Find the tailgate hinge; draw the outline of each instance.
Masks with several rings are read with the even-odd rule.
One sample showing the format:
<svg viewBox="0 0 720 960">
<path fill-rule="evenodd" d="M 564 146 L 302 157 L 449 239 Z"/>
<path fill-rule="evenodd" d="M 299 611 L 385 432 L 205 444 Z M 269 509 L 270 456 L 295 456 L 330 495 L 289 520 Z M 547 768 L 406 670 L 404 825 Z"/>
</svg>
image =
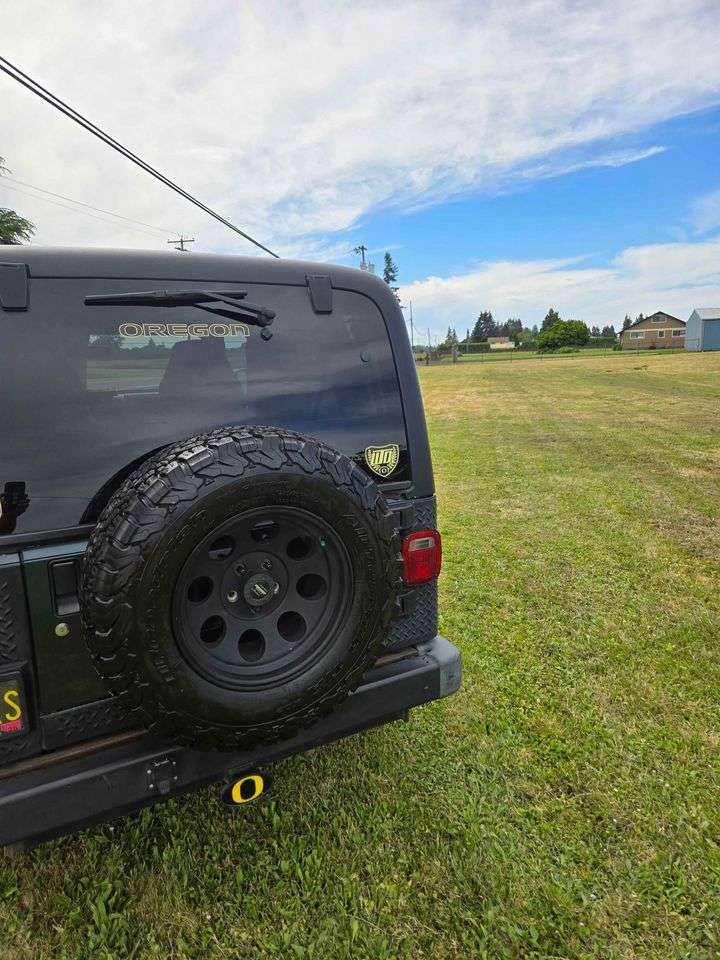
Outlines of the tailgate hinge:
<svg viewBox="0 0 720 960">
<path fill-rule="evenodd" d="M 28 309 L 29 299 L 29 270 L 27 265 L 22 263 L 0 263 L 0 309 L 7 311 L 24 311 Z"/>
<path fill-rule="evenodd" d="M 313 309 L 315 313 L 332 313 L 333 309 L 331 278 L 327 275 L 306 275 L 306 283 L 308 288 Z"/>
</svg>

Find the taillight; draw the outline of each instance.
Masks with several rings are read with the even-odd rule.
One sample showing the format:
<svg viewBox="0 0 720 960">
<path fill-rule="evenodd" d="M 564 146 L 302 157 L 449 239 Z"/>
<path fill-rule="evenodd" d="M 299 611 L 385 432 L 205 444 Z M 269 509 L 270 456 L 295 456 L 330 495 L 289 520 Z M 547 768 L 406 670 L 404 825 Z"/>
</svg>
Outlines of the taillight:
<svg viewBox="0 0 720 960">
<path fill-rule="evenodd" d="M 439 532 L 435 530 L 424 530 L 412 532 L 405 537 L 402 545 L 403 567 L 403 577 L 406 584 L 414 585 L 426 582 L 436 578 L 440 572 L 442 560 L 441 540 Z"/>
</svg>

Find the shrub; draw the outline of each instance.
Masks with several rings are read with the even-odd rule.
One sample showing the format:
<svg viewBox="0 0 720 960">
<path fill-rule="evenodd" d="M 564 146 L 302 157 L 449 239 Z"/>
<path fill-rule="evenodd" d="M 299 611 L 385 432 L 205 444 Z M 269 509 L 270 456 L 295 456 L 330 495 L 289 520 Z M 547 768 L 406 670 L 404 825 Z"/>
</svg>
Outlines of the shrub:
<svg viewBox="0 0 720 960">
<path fill-rule="evenodd" d="M 538 347 L 541 352 L 555 351 L 567 346 L 581 346 L 587 344 L 590 338 L 589 328 L 583 322 L 574 320 L 562 321 L 555 322 L 552 327 L 540 333 L 538 340 Z"/>
</svg>

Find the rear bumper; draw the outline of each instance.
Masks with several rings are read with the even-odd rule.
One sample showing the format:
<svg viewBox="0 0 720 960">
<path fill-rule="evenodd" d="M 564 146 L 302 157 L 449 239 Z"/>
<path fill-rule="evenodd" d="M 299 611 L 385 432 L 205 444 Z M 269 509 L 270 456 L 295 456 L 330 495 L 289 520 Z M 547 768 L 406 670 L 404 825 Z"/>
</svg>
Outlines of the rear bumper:
<svg viewBox="0 0 720 960">
<path fill-rule="evenodd" d="M 85 826 L 127 814 L 166 797 L 180 795 L 206 785 L 372 727 L 404 717 L 410 708 L 453 694 L 460 686 L 461 666 L 459 651 L 439 635 L 432 642 L 418 646 L 416 654 L 379 665 L 367 674 L 362 686 L 328 717 L 289 740 L 248 751 L 229 753 L 195 751 L 153 738 L 141 732 L 122 734 L 91 754 L 92 744 L 5 767 L 0 776 L 0 845 L 30 845 Z"/>
</svg>

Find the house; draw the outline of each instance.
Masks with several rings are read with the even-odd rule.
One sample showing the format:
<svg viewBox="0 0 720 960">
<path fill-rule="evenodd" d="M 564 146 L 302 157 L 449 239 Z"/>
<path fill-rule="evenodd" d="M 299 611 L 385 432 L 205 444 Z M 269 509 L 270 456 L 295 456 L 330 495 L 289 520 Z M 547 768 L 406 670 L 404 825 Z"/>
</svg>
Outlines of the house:
<svg viewBox="0 0 720 960">
<path fill-rule="evenodd" d="M 715 308 L 695 308 L 687 321 L 685 341 L 685 349 L 692 351 L 720 350 L 720 307 Z"/>
<path fill-rule="evenodd" d="M 643 349 L 682 348 L 685 343 L 685 336 L 686 326 L 685 322 L 662 311 L 658 311 L 652 315 L 636 321 L 629 327 L 621 332 L 620 337 L 621 349 Z"/>
<path fill-rule="evenodd" d="M 510 350 L 515 348 L 515 343 L 509 337 L 503 336 L 501 337 L 488 337 L 487 342 L 491 351 L 496 350 Z"/>
</svg>

